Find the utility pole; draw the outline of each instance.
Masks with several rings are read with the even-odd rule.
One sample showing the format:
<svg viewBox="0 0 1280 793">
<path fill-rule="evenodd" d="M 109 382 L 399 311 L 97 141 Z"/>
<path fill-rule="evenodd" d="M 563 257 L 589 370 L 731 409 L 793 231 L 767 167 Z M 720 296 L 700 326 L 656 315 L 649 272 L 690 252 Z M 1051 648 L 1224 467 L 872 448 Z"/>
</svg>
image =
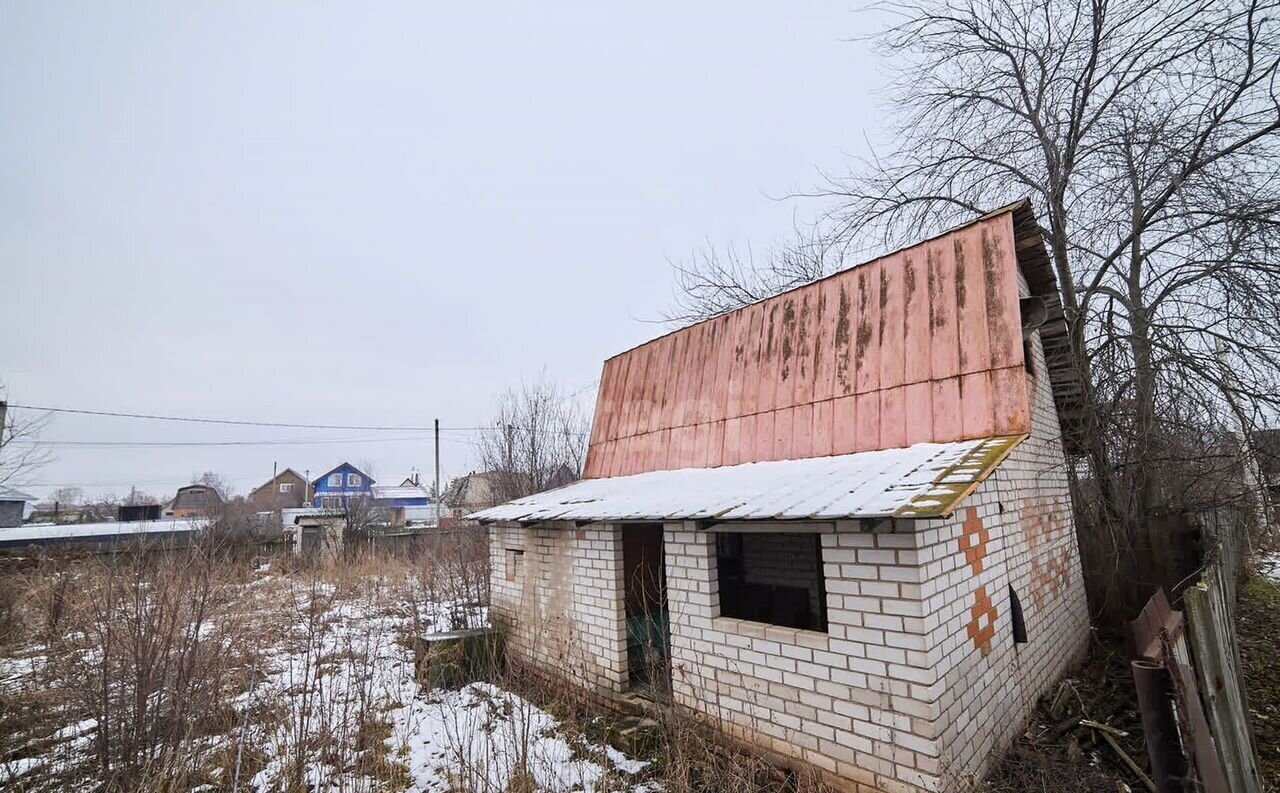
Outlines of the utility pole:
<svg viewBox="0 0 1280 793">
<path fill-rule="evenodd" d="M 440 503 L 441 501 L 440 482 L 440 456 L 439 433 L 439 421 L 437 417 L 434 421 L 434 447 L 435 469 L 434 485 L 435 491 L 434 502 L 435 500 L 435 524 L 438 531 L 440 527 L 441 511 Z"/>
<path fill-rule="evenodd" d="M 3 400 L 0 400 L 0 447 L 5 443 L 5 434 L 7 414 L 7 401 Z"/>
</svg>

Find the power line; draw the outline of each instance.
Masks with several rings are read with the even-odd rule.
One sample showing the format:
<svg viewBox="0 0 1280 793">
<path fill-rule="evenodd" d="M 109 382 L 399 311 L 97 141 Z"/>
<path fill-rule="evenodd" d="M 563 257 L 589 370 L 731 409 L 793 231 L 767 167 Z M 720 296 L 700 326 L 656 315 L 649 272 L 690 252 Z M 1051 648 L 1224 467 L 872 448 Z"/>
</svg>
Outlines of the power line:
<svg viewBox="0 0 1280 793">
<path fill-rule="evenodd" d="M 62 447 L 114 449 L 119 448 L 152 448 L 270 446 L 293 446 L 354 443 L 375 443 L 428 440 L 430 436 L 415 435 L 410 436 L 366 438 L 290 440 L 286 439 L 231 441 L 161 441 L 155 442 L 127 441 L 26 440 L 13 442 L 14 445 L 24 445 L 37 447 L 52 446 Z"/>
<path fill-rule="evenodd" d="M 308 424 L 244 420 L 218 419 L 202 417 L 186 417 L 113 411 L 14 404 L 10 403 L 8 408 L 15 408 L 57 413 L 176 422 L 245 426 L 303 429 L 353 430 L 372 431 L 404 431 L 431 432 L 433 428 L 420 426 L 391 426 Z"/>
<path fill-rule="evenodd" d="M 100 410 L 29 405 L 10 403 L 9 408 L 33 410 L 56 413 L 173 422 L 296 429 L 314 429 L 401 432 L 434 432 L 434 427 L 414 426 L 360 425 L 312 424 L 273 422 L 253 420 L 221 419 L 202 417 L 187 417 Z M 471 432 L 493 430 L 494 425 L 463 427 L 439 427 L 443 431 L 460 431 Z M 558 430 L 539 430 L 540 433 L 556 435 L 566 434 Z M 590 433 L 571 432 L 570 434 L 585 436 Z"/>
<path fill-rule="evenodd" d="M 116 487 L 135 486 L 180 484 L 186 481 L 185 477 L 180 476 L 158 479 L 138 479 L 125 481 L 107 482 L 26 482 L 21 486 L 25 487 Z M 220 477 L 225 480 L 238 482 L 258 480 L 261 474 L 249 474 L 229 475 L 219 473 Z"/>
</svg>

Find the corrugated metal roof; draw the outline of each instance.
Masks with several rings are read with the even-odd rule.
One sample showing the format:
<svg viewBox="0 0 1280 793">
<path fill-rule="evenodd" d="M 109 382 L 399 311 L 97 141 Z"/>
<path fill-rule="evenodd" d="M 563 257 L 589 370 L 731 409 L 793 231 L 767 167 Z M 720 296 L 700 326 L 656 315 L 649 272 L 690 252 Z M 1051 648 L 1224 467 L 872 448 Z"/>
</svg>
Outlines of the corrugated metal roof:
<svg viewBox="0 0 1280 793">
<path fill-rule="evenodd" d="M 604 365 L 585 469 L 585 478 L 604 478 L 658 470 L 728 466 L 751 462 L 818 457 L 1029 432 L 1030 412 L 1019 311 L 1019 251 L 1013 216 L 1020 203 L 927 241 L 664 336 L 609 359 Z"/>
<path fill-rule="evenodd" d="M 37 499 L 33 496 L 19 490 L 4 487 L 0 487 L 0 501 L 22 501 L 33 502 Z"/>
<path fill-rule="evenodd" d="M 0 545 L 5 546 L 34 542 L 46 542 L 64 540 L 104 539 L 161 533 L 191 533 L 203 530 L 202 524 L 185 519 L 174 518 L 155 521 L 123 522 L 108 522 L 56 525 L 34 524 L 0 529 Z"/>
<path fill-rule="evenodd" d="M 398 499 L 429 498 L 429 492 L 424 488 L 420 486 L 376 486 L 375 484 L 372 488 L 373 496 L 378 499 Z"/>
<path fill-rule="evenodd" d="M 506 521 L 526 523 L 560 520 L 583 521 L 740 520 L 820 520 L 885 517 L 927 518 L 948 516 L 1026 435 L 1018 435 L 942 443 L 922 443 L 903 448 L 806 459 L 761 462 L 722 467 L 649 472 L 605 479 L 585 480 L 479 512 L 470 517 L 485 522 Z"/>
</svg>

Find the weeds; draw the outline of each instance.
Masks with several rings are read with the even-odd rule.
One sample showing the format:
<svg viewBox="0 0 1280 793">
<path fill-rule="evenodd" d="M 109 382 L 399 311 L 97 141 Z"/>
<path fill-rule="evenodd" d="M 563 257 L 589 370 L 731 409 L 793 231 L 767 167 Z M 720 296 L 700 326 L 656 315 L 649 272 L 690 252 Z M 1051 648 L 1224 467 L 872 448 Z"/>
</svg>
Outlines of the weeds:
<svg viewBox="0 0 1280 793">
<path fill-rule="evenodd" d="M 480 652 L 446 688 L 423 689 L 414 658 L 424 635 L 462 631 L 487 625 L 488 551 L 483 534 L 461 531 L 432 538 L 393 555 L 363 549 L 310 566 L 290 556 L 263 561 L 236 558 L 216 548 L 154 548 L 112 557 L 46 558 L 0 573 L 0 592 L 9 595 L 0 611 L 0 788 L 27 793 L 81 789 L 113 793 L 203 791 L 511 793 L 818 790 L 811 780 L 785 775 L 749 752 L 729 747 L 686 712 L 661 702 L 646 721 L 645 760 L 636 760 L 607 743 L 626 723 L 604 712 L 583 687 L 504 663 L 500 639 L 465 645 Z"/>
<path fill-rule="evenodd" d="M 1275 662 L 1280 650 L 1280 586 L 1275 569 L 1250 572 L 1241 582 L 1237 615 L 1241 663 L 1260 771 L 1268 791 L 1280 790 L 1280 666 Z"/>
</svg>

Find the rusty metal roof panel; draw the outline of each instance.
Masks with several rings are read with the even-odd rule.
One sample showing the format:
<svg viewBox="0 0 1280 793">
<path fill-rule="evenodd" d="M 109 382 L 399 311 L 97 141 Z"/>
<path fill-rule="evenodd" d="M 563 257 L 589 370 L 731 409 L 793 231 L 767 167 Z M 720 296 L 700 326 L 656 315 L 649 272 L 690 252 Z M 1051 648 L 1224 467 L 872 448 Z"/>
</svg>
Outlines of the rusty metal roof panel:
<svg viewBox="0 0 1280 793">
<path fill-rule="evenodd" d="M 880 517 L 925 518 L 949 516 L 1026 435 L 1014 435 L 944 443 L 922 443 L 903 448 L 803 459 L 757 462 L 711 468 L 684 468 L 581 481 L 476 513 L 472 517 L 483 522 L 616 521 L 717 520 L 825 520 Z"/>
<path fill-rule="evenodd" d="M 939 443 L 1029 432 L 1030 405 L 1020 329 L 1018 272 L 1026 232 L 1020 203 L 906 249 L 656 339 L 605 361 L 585 474 L 589 479 L 658 470 L 725 465 L 896 448 L 924 441 Z"/>
</svg>

